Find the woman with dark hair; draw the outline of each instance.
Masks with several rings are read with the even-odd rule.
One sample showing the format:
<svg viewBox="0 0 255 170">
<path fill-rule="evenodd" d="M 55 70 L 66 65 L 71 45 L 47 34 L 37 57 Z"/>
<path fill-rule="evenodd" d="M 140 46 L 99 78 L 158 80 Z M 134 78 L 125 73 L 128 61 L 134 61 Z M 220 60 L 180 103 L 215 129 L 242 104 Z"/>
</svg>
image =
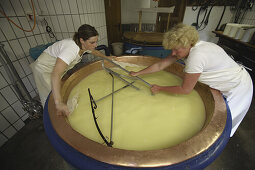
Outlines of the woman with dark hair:
<svg viewBox="0 0 255 170">
<path fill-rule="evenodd" d="M 89 25 L 85 24 L 79 27 L 78 32 L 75 32 L 73 39 L 65 39 L 57 42 L 50 46 L 39 56 L 35 62 L 31 64 L 36 85 L 38 90 L 42 105 L 44 106 L 46 100 L 51 90 L 53 95 L 54 100 L 57 111 L 57 115 L 69 115 L 70 113 L 67 107 L 66 103 L 63 103 L 60 91 L 61 87 L 61 80 L 62 76 L 76 64 L 81 61 L 83 54 L 87 51 L 94 50 L 97 46 L 98 37 L 98 33 L 95 28 Z"/>
</svg>

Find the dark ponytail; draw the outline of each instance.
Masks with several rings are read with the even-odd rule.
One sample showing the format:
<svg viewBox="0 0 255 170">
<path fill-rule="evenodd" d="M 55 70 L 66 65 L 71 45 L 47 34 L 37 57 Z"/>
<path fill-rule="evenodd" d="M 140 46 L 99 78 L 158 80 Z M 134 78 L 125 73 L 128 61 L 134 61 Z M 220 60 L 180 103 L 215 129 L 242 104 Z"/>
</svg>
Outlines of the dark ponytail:
<svg viewBox="0 0 255 170">
<path fill-rule="evenodd" d="M 80 43 L 79 38 L 78 32 L 75 32 L 74 37 L 73 35 L 73 39 L 78 46 L 79 46 Z"/>
<path fill-rule="evenodd" d="M 83 24 L 85 25 L 81 25 L 78 30 L 78 32 L 75 32 L 74 37 L 73 35 L 73 39 L 77 45 L 81 48 L 81 44 L 80 39 L 81 38 L 85 41 L 89 39 L 91 37 L 99 35 L 95 28 L 87 24 Z"/>
</svg>

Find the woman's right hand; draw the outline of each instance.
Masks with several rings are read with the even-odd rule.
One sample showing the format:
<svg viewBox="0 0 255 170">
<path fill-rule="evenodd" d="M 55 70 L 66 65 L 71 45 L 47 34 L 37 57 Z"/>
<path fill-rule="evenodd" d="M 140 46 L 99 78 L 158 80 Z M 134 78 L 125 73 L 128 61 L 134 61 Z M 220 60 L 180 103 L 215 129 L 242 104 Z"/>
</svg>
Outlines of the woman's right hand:
<svg viewBox="0 0 255 170">
<path fill-rule="evenodd" d="M 54 106 L 56 106 L 57 113 L 57 116 L 69 116 L 70 113 L 68 109 L 67 105 L 61 102 L 59 103 L 58 103 Z"/>
<path fill-rule="evenodd" d="M 115 56 L 107 56 L 108 58 L 114 61 L 116 61 L 117 57 Z"/>
<path fill-rule="evenodd" d="M 133 76 L 138 76 L 138 72 L 130 71 L 130 75 Z"/>
</svg>

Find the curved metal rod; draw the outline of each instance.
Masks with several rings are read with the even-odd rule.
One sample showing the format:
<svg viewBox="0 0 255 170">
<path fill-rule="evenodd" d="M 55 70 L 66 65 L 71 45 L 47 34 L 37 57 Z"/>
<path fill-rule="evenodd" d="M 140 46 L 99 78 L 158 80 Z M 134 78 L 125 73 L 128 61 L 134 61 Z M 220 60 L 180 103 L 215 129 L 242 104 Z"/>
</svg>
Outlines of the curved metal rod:
<svg viewBox="0 0 255 170">
<path fill-rule="evenodd" d="M 122 87 L 117 90 L 116 90 L 112 93 L 115 93 L 126 88 L 127 87 L 131 85 L 128 84 Z M 111 95 L 113 94 L 111 93 L 103 97 L 101 97 L 101 98 L 96 100 L 95 102 L 98 102 L 102 100 Z M 135 83 L 133 82 L 135 81 L 131 82 L 131 84 Z"/>
<path fill-rule="evenodd" d="M 122 67 L 118 64 L 117 64 L 110 59 L 105 56 L 105 55 L 100 52 L 96 50 L 92 50 L 94 51 L 90 51 L 90 53 L 103 59 L 104 60 L 106 60 L 111 63 L 118 67 L 129 74 L 130 74 L 130 71 L 129 71 Z M 152 85 L 146 81 L 141 78 L 137 76 L 134 77 L 143 82 L 150 87 L 152 87 Z"/>
<path fill-rule="evenodd" d="M 96 103 L 93 98 L 93 97 L 90 92 L 90 89 L 88 88 L 89 95 L 91 106 L 93 116 L 94 122 L 99 133 L 102 139 L 103 139 L 107 146 L 112 147 L 113 143 L 114 142 L 108 142 L 104 136 L 101 130 L 100 129 L 96 119 L 97 119 L 95 115 L 95 110 L 97 107 Z"/>
<path fill-rule="evenodd" d="M 108 68 L 104 67 L 104 60 L 102 60 L 101 64 L 102 62 L 102 67 L 106 72 L 111 73 L 116 76 L 130 86 L 136 89 L 137 90 L 141 90 L 139 88 L 135 86 L 131 83 L 124 79 L 122 77 L 120 74 L 115 72 Z"/>
</svg>

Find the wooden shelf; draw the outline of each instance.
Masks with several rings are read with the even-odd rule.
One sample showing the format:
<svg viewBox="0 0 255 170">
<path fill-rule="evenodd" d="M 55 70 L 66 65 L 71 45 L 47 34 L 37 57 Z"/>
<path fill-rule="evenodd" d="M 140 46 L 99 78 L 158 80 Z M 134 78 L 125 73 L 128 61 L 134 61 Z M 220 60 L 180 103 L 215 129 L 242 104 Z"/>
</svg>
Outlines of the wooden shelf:
<svg viewBox="0 0 255 170">
<path fill-rule="evenodd" d="M 255 82 L 255 45 L 240 41 L 240 40 L 224 35 L 222 31 L 213 31 L 219 38 L 219 40 L 217 44 L 223 48 L 229 55 L 231 55 L 234 60 L 238 63 L 240 63 L 247 68 L 247 70 L 250 74 L 253 80 L 253 82 Z M 254 88 L 255 88 L 255 84 L 254 83 Z"/>
<path fill-rule="evenodd" d="M 214 33 L 218 36 L 220 36 L 230 40 L 234 42 L 239 43 L 248 47 L 254 48 L 255 50 L 255 45 L 250 44 L 239 40 L 237 39 L 235 39 L 231 37 L 227 36 L 223 34 L 223 31 L 211 31 Z"/>
</svg>

